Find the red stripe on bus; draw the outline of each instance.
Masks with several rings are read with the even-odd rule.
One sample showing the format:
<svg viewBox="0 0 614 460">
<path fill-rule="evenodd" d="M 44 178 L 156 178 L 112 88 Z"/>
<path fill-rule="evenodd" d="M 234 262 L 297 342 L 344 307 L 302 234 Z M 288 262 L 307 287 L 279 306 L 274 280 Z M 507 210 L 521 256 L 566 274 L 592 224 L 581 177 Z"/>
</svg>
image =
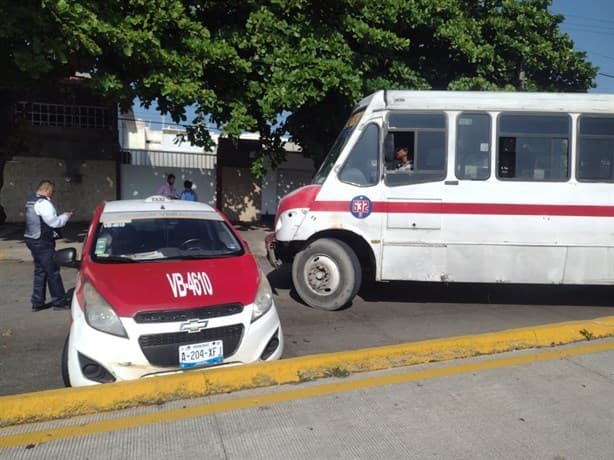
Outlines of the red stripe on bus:
<svg viewBox="0 0 614 460">
<path fill-rule="evenodd" d="M 513 204 L 487 203 L 452 203 L 430 202 L 372 202 L 372 212 L 385 213 L 451 214 L 501 215 L 535 215 L 581 217 L 614 217 L 614 206 L 581 205 Z M 350 201 L 314 201 L 311 206 L 311 211 L 326 212 L 350 212 Z"/>
</svg>

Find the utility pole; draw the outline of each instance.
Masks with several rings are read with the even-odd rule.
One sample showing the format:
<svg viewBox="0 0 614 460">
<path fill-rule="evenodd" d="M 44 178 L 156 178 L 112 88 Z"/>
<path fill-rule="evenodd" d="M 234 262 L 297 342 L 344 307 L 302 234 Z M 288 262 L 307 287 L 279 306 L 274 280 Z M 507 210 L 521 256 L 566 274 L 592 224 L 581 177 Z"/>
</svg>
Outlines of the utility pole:
<svg viewBox="0 0 614 460">
<path fill-rule="evenodd" d="M 518 77 L 517 90 L 520 91 L 526 91 L 526 75 L 523 66 L 523 61 L 522 56 L 519 61 L 518 68 Z"/>
</svg>

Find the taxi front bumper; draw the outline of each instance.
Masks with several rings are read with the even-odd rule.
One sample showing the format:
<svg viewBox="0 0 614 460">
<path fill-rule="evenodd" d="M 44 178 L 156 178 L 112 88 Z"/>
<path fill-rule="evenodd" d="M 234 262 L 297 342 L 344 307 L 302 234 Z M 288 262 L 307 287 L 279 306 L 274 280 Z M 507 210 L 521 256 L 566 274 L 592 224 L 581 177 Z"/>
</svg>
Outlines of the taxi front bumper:
<svg viewBox="0 0 614 460">
<path fill-rule="evenodd" d="M 251 323 L 252 305 L 246 306 L 241 314 L 209 320 L 208 329 L 220 329 L 236 326 L 243 326 L 242 332 L 235 350 L 230 356 L 224 356 L 223 363 L 213 366 L 182 369 L 177 365 L 157 365 L 150 362 L 139 339 L 145 336 L 166 336 L 179 333 L 180 323 L 148 324 L 137 324 L 130 318 L 121 318 L 129 338 L 118 337 L 91 328 L 87 323 L 79 305 L 73 305 L 73 320 L 69 337 L 67 355 L 67 367 L 71 386 L 79 386 L 94 385 L 102 382 L 88 378 L 84 364 L 84 359 L 91 365 L 98 365 L 112 377 L 112 381 L 130 380 L 159 375 L 212 368 L 220 366 L 242 364 L 264 360 L 268 361 L 279 359 L 283 351 L 283 334 L 277 312 L 274 305 L 261 317 Z M 276 348 L 270 346 L 276 343 Z"/>
</svg>

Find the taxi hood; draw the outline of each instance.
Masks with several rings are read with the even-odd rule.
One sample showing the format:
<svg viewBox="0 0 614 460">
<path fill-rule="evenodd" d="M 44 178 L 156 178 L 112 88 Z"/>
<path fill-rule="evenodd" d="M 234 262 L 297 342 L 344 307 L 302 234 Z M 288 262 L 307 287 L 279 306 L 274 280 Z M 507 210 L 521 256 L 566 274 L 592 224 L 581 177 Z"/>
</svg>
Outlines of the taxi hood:
<svg viewBox="0 0 614 460">
<path fill-rule="evenodd" d="M 235 303 L 246 305 L 253 302 L 257 292 L 261 275 L 253 256 L 249 254 L 225 258 L 209 259 L 154 261 L 129 263 L 94 263 L 90 260 L 83 270 L 82 274 L 115 310 L 120 317 L 131 317 L 142 311 L 178 310 Z"/>
</svg>

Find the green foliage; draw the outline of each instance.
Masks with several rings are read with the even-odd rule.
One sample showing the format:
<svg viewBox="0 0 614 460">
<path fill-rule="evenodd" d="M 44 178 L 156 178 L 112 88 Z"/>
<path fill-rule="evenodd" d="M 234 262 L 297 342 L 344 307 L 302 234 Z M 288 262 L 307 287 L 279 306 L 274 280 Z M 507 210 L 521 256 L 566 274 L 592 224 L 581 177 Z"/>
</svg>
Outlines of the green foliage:
<svg viewBox="0 0 614 460">
<path fill-rule="evenodd" d="M 273 167 L 284 157 L 280 136 L 287 132 L 316 163 L 322 159 L 356 101 L 374 90 L 385 88 L 475 90 L 584 91 L 593 86 L 596 70 L 558 27 L 563 18 L 549 13 L 550 0 L 379 0 L 340 0 L 328 3 L 317 0 L 207 0 L 109 0 L 102 2 L 90 0 L 28 0 L 1 3 L 0 45 L 7 51 L 0 59 L 4 71 L 0 79 L 2 89 L 41 84 L 78 71 L 90 73 L 92 87 L 127 109 L 137 95 L 146 105 L 155 104 L 176 121 L 194 125 L 187 135 L 207 147 L 212 147 L 207 125 L 214 123 L 232 138 L 244 131 L 258 130 L 262 136 L 262 151 L 252 169 L 262 175 L 266 164 Z M 196 120 L 186 120 L 185 106 L 198 106 Z"/>
</svg>

